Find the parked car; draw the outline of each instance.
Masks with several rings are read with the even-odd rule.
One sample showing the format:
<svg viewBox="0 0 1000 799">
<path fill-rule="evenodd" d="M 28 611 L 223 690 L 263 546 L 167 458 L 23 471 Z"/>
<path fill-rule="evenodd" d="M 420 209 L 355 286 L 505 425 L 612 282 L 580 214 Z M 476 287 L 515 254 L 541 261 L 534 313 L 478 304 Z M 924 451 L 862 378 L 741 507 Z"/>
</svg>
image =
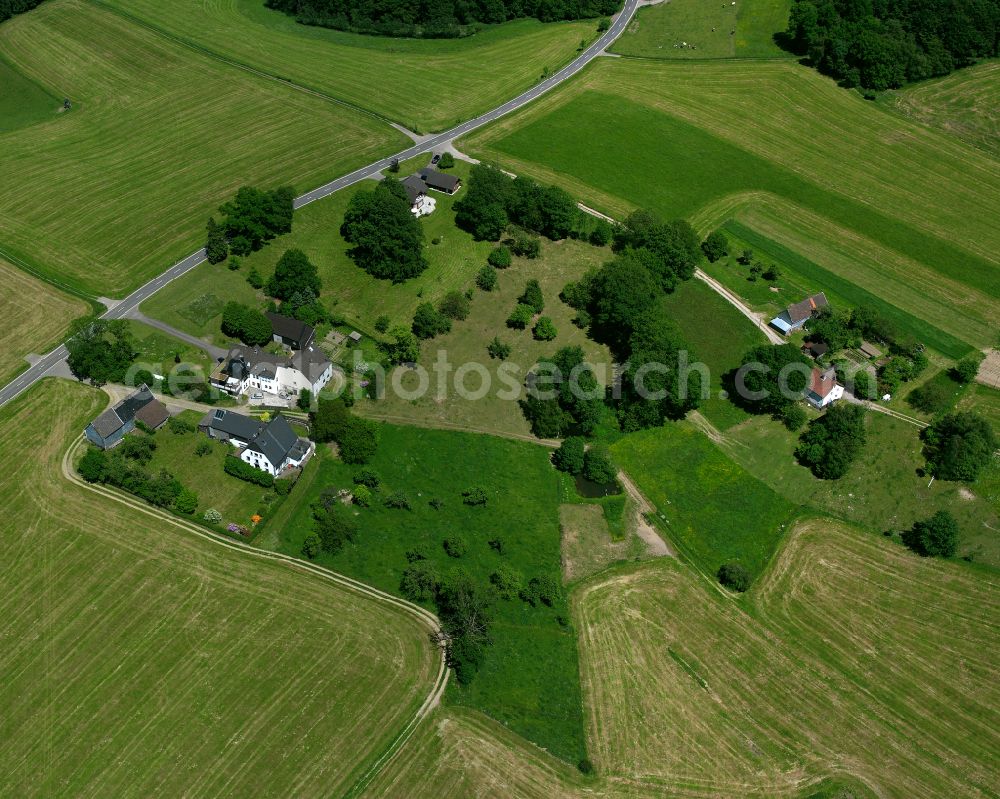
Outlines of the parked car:
<svg viewBox="0 0 1000 799">
<path fill-rule="evenodd" d="M 251 394 L 250 398 L 253 400 L 262 400 L 265 398 L 264 397 L 263 393 L 259 392 L 255 392 Z"/>
<path fill-rule="evenodd" d="M 434 154 L 431 160 L 431 165 L 436 165 L 439 161 L 442 155 L 438 154 Z"/>
</svg>

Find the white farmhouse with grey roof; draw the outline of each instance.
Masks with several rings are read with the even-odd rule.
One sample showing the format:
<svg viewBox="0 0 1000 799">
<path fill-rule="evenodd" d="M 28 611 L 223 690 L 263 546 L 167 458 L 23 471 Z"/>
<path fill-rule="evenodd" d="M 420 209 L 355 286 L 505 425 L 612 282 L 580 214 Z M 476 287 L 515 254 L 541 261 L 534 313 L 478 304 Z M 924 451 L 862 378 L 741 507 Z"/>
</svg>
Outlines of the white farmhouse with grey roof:
<svg viewBox="0 0 1000 799">
<path fill-rule="evenodd" d="M 226 409 L 217 409 L 208 413 L 199 424 L 199 428 L 211 438 L 228 442 L 238 450 L 237 456 L 245 462 L 276 477 L 287 469 L 304 465 L 315 449 L 313 443 L 303 438 L 298 437 L 286 419 L 279 414 L 266 423 Z"/>
<path fill-rule="evenodd" d="M 316 395 L 333 377 L 333 365 L 322 352 L 311 347 L 295 351 L 290 355 L 274 355 L 255 347 L 238 346 L 233 348 L 227 356 L 211 375 L 210 382 L 213 386 L 233 395 L 245 394 L 257 390 L 271 394 L 288 393 L 297 396 L 304 388 Z"/>
</svg>

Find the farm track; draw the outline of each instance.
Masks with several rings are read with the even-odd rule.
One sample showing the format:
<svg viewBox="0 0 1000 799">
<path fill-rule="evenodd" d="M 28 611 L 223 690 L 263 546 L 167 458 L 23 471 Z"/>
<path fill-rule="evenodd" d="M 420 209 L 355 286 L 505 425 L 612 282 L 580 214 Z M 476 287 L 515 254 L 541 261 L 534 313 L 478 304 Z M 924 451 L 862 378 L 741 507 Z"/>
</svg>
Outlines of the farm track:
<svg viewBox="0 0 1000 799">
<path fill-rule="evenodd" d="M 87 439 L 81 436 L 68 447 L 62 459 L 61 470 L 64 478 L 78 487 L 112 500 L 205 540 L 251 557 L 282 563 L 293 569 L 313 575 L 377 602 L 390 605 L 409 614 L 426 628 L 429 636 L 433 636 L 441 630 L 436 616 L 424 608 L 343 575 L 287 555 L 265 551 L 218 534 L 157 509 L 136 498 L 105 486 L 88 483 L 78 476 L 73 466 L 74 458 Z M 438 705 L 447 685 L 449 674 L 442 648 L 437 675 L 429 693 L 417 712 L 391 742 L 356 780 L 345 796 L 352 797 L 359 794 L 393 758 L 410 738 L 423 719 Z"/>
<path fill-rule="evenodd" d="M 492 110 L 439 134 L 434 135 L 398 153 L 381 159 L 325 184 L 296 198 L 294 206 L 299 208 L 361 181 L 378 175 L 396 160 L 403 161 L 447 144 L 459 137 L 484 126 L 532 102 L 576 74 L 601 54 L 624 30 L 643 0 L 626 0 L 622 11 L 614 17 L 609 29 L 570 63 L 523 93 Z M 105 319 L 122 319 L 168 283 L 193 269 L 205 261 L 205 250 L 202 248 L 178 262 L 157 277 L 135 290 L 101 317 Z M 10 383 L 0 389 L 0 408 L 42 378 L 68 355 L 65 345 L 61 345 L 46 355 Z"/>
</svg>

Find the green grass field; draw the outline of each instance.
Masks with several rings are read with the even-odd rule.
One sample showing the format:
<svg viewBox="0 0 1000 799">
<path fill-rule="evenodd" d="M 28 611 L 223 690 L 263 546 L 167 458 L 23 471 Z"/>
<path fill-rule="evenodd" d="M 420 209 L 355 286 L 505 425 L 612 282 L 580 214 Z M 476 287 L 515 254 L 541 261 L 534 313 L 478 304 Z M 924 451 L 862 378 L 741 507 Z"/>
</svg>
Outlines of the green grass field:
<svg viewBox="0 0 1000 799">
<path fill-rule="evenodd" d="M 358 540 L 335 555 L 321 554 L 316 562 L 392 593 L 399 593 L 400 577 L 408 565 L 406 551 L 418 550 L 443 573 L 459 565 L 483 581 L 504 561 L 521 573 L 525 581 L 545 573 L 560 581 L 559 481 L 545 447 L 487 436 L 382 424 L 378 452 L 370 464 L 382 478 L 383 488 L 371 508 L 357 508 Z M 518 599 L 498 601 L 492 644 L 480 671 L 467 687 L 450 682 L 446 702 L 483 710 L 528 739 L 574 764 L 585 755 L 577 667 L 576 641 L 572 628 L 561 626 L 556 617 L 569 615 L 565 599 L 559 599 L 553 607 L 531 607 Z M 332 458 L 324 447 L 320 453 L 319 471 L 306 495 L 299 494 L 297 510 L 279 532 L 278 550 L 297 556 L 312 527 L 310 503 L 326 488 L 353 488 L 352 475 L 358 470 Z M 487 507 L 464 506 L 460 492 L 476 485 L 488 490 Z M 411 510 L 384 508 L 379 498 L 398 490 L 405 491 L 413 505 Z M 441 544 L 449 535 L 463 538 L 468 552 L 461 558 L 448 557 Z M 499 556 L 487 542 L 497 535 L 505 541 L 505 555 Z M 439 511 L 428 504 L 435 497 L 445 502 Z"/>
<path fill-rule="evenodd" d="M 829 81 L 793 63 L 656 62 L 624 59 L 597 62 L 581 78 L 527 109 L 469 137 L 461 146 L 540 179 L 560 182 L 587 203 L 619 216 L 640 205 L 670 216 L 686 216 L 705 232 L 748 206 L 778 198 L 784 210 L 799 210 L 800 235 L 807 239 L 817 221 L 831 228 L 819 237 L 828 242 L 837 230 L 855 237 L 853 259 L 828 262 L 808 251 L 804 255 L 877 295 L 892 272 L 900 273 L 966 328 L 969 344 L 984 346 L 984 322 L 1000 315 L 998 264 L 1000 235 L 992 221 L 1000 212 L 1000 170 L 995 161 L 936 132 L 913 125 L 838 88 Z M 880 249 L 897 254 L 888 265 L 858 262 L 859 253 Z M 919 316 L 917 308 L 902 309 Z"/>
<path fill-rule="evenodd" d="M 735 308 L 705 283 L 696 278 L 679 285 L 675 292 L 664 297 L 662 304 L 663 311 L 682 329 L 685 340 L 693 352 L 692 360 L 702 361 L 709 369 L 711 396 L 701 402 L 700 411 L 718 428 L 725 429 L 747 418 L 747 414 L 731 402 L 720 397 L 723 375 L 739 366 L 745 353 L 758 344 L 766 343 L 766 337 Z"/>
<path fill-rule="evenodd" d="M 0 134 L 2 134 L 40 122 L 52 120 L 62 109 L 61 101 L 37 84 L 29 80 L 2 58 L 0 58 Z"/>
<path fill-rule="evenodd" d="M 5 177 L 0 207 L 0 245 L 47 275 L 97 295 L 119 296 L 203 244 L 205 218 L 240 186 L 249 183 L 269 187 L 287 183 L 305 191 L 407 143 L 405 137 L 376 120 L 269 79 L 253 76 L 165 39 L 98 6 L 76 0 L 55 0 L 0 26 L 0 50 L 24 77 L 74 102 L 74 110 L 46 123 L 0 135 L 0 171 Z"/>
<path fill-rule="evenodd" d="M 415 618 L 314 576 L 211 543 L 146 513 L 100 496 L 68 482 L 59 469 L 65 448 L 108 401 L 105 394 L 68 381 L 46 380 L 0 412 L 0 452 L 9 488 L 4 490 L 0 612 L 0 700 L 5 712 L 0 744 L 0 794 L 19 797 L 196 795 L 233 796 L 259 795 L 316 797 L 343 794 L 366 763 L 378 755 L 424 701 L 437 675 L 439 656 Z"/>
<path fill-rule="evenodd" d="M 998 586 L 995 577 L 954 564 L 920 558 L 895 545 L 827 520 L 812 520 L 792 531 L 772 568 L 740 603 L 730 602 L 670 558 L 588 585 L 576 596 L 577 622 L 586 641 L 580 653 L 593 759 L 600 773 L 683 790 L 686 786 L 717 796 L 809 796 L 809 785 L 831 777 L 868 786 L 860 796 L 989 796 L 993 789 L 993 763 L 999 750 L 996 665 L 991 655 L 997 633 Z"/>
<path fill-rule="evenodd" d="M 364 36 L 302 25 L 282 13 L 265 8 L 262 0 L 181 0 L 167 4 L 149 0 L 108 0 L 107 4 L 165 32 L 229 60 L 244 64 L 366 109 L 418 131 L 441 130 L 495 107 L 536 83 L 546 68 L 552 73 L 575 56 L 581 41 L 596 38 L 596 22 L 590 21 L 545 24 L 529 19 L 490 27 L 469 38 L 425 40 Z"/>
<path fill-rule="evenodd" d="M 613 445 L 612 452 L 617 462 L 634 480 L 655 508 L 663 531 L 699 569 L 713 578 L 720 565 L 729 561 L 740 561 L 755 578 L 764 570 L 782 538 L 786 527 L 796 513 L 795 507 L 766 485 L 750 475 L 690 423 L 678 422 L 628 435 Z"/>
<path fill-rule="evenodd" d="M 791 0 L 741 0 L 737 3 L 696 0 L 669 0 L 650 7 L 641 8 L 627 30 L 611 48 L 612 52 L 627 56 L 666 59 L 753 58 L 789 56 L 774 43 L 774 34 L 786 30 Z"/>
<path fill-rule="evenodd" d="M 0 384 L 4 384 L 17 373 L 28 366 L 23 357 L 31 353 L 44 354 L 57 345 L 67 331 L 72 320 L 85 314 L 90 310 L 83 301 L 64 294 L 27 274 L 0 257 L 0 313 L 5 322 L 0 331 Z"/>
<path fill-rule="evenodd" d="M 1000 156 L 1000 61 L 993 60 L 959 70 L 943 78 L 922 82 L 888 94 L 883 99 L 886 105 L 917 121 L 933 127 L 996 156 Z"/>
</svg>

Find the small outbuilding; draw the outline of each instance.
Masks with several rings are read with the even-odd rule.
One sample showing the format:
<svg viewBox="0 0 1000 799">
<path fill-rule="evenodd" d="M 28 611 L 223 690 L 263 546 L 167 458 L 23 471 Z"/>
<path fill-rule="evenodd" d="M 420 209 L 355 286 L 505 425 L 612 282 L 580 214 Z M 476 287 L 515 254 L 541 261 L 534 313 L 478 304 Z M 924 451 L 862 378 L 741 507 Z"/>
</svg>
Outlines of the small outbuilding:
<svg viewBox="0 0 1000 799">
<path fill-rule="evenodd" d="M 419 177 L 428 188 L 451 195 L 456 193 L 461 187 L 461 180 L 455 176 L 435 170 L 429 168 L 425 168 L 419 173 Z"/>
<path fill-rule="evenodd" d="M 802 347 L 803 353 L 815 359 L 821 357 L 829 352 L 829 345 L 825 342 L 817 341 L 815 342 L 808 342 Z"/>
</svg>

